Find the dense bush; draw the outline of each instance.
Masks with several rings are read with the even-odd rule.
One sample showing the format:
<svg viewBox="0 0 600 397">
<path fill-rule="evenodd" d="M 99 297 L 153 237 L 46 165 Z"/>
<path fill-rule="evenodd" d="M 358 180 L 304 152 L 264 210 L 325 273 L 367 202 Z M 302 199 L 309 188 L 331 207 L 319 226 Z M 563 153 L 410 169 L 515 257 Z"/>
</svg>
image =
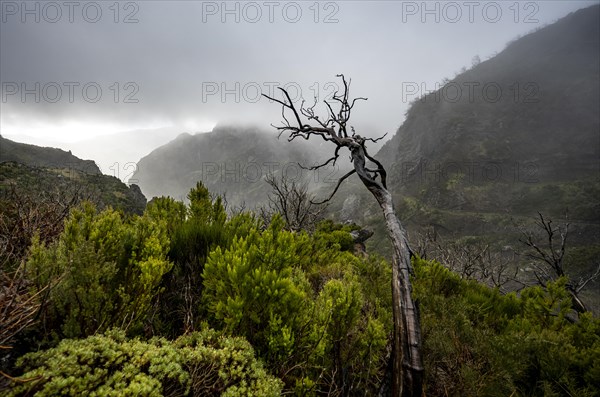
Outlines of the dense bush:
<svg viewBox="0 0 600 397">
<path fill-rule="evenodd" d="M 385 368 L 385 349 L 390 329 L 389 312 L 390 294 L 389 281 L 385 290 L 377 289 L 367 280 L 362 284 L 359 275 L 367 273 L 368 265 L 349 252 L 340 251 L 340 241 L 347 241 L 348 232 L 327 233 L 322 231 L 313 235 L 286 231 L 282 218 L 274 217 L 265 231 L 253 230 L 246 236 L 236 238 L 228 249 L 217 248 L 209 255 L 204 270 L 204 298 L 214 326 L 230 334 L 243 336 L 249 340 L 272 371 L 284 380 L 287 390 L 294 390 L 299 394 L 355 394 L 374 393 Z M 378 281 L 387 276 L 389 268 L 379 265 L 381 261 L 373 260 L 377 265 L 370 269 L 371 276 Z"/>
<path fill-rule="evenodd" d="M 203 290 L 202 285 L 202 274 L 208 253 L 218 247 L 227 248 L 235 235 L 245 236 L 251 229 L 258 229 L 258 223 L 251 214 L 242 213 L 228 219 L 221 199 L 212 197 L 202 183 L 198 183 L 190 192 L 188 196 L 189 202 L 187 206 L 169 197 L 154 198 L 146 210 L 153 217 L 166 220 L 170 239 L 168 257 L 173 264 L 172 269 L 162 278 L 161 291 L 155 306 L 155 314 L 152 319 L 153 332 L 163 336 L 174 337 L 197 329 L 206 314 L 201 302 Z"/>
<path fill-rule="evenodd" d="M 113 330 L 101 335 L 95 335 L 81 340 L 63 339 L 57 347 L 45 351 L 27 354 L 17 363 L 26 370 L 20 381 L 9 393 L 10 397 L 31 395 L 42 396 L 78 396 L 83 395 L 112 396 L 279 396 L 281 389 L 281 382 L 266 373 L 261 364 L 255 359 L 252 347 L 242 338 L 226 338 L 213 331 L 206 330 L 181 337 L 172 342 L 162 338 L 153 338 L 147 341 L 126 338 L 124 332 Z"/>
<path fill-rule="evenodd" d="M 549 284 L 547 289 L 536 287 L 527 288 L 518 296 L 514 293 L 503 295 L 496 289 L 492 289 L 476 282 L 464 280 L 438 263 L 416 260 L 415 291 L 420 300 L 423 332 L 426 385 L 426 395 L 497 396 L 552 396 L 557 395 L 600 396 L 600 320 L 589 313 L 582 314 L 577 322 L 572 319 L 571 300 L 564 286 L 565 278 Z"/>
<path fill-rule="evenodd" d="M 88 203 L 72 212 L 58 241 L 45 245 L 34 239 L 27 264 L 27 273 L 39 290 L 52 283 L 43 314 L 44 323 L 54 337 L 67 338 L 86 336 L 115 327 L 141 330 L 153 300 L 158 292 L 161 278 L 173 266 L 166 258 L 169 243 L 165 221 L 145 215 L 125 219 L 121 213 L 108 209 L 98 213 L 92 205 Z"/>
</svg>

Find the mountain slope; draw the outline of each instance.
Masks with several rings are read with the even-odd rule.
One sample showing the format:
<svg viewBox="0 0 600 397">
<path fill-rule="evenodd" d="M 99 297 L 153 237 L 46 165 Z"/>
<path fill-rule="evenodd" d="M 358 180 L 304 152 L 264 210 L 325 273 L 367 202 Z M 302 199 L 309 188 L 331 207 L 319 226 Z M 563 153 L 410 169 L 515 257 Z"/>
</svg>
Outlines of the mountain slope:
<svg viewBox="0 0 600 397">
<path fill-rule="evenodd" d="M 49 168 L 34 167 L 15 162 L 2 162 L 0 166 L 0 208 L 4 199 L 11 199 L 13 190 L 17 191 L 19 195 L 34 201 L 60 201 L 65 202 L 72 199 L 74 203 L 86 200 L 93 202 L 100 209 L 110 206 L 128 213 L 141 214 L 146 207 L 146 200 L 137 185 L 128 186 L 114 177 L 98 174 L 89 174 L 71 169 Z"/>
<path fill-rule="evenodd" d="M 12 200 L 15 193 L 25 199 L 36 201 L 72 201 L 90 200 L 100 208 L 109 206 L 130 213 L 141 214 L 146 206 L 146 199 L 136 185 L 128 186 L 115 177 L 102 175 L 93 160 L 83 160 L 63 150 L 20 143 L 0 137 L 0 208 L 3 200 Z"/>
<path fill-rule="evenodd" d="M 139 161 L 137 170 L 129 182 L 138 183 L 146 197 L 169 195 L 178 199 L 184 199 L 189 191 L 198 181 L 202 181 L 212 193 L 221 194 L 225 193 L 229 204 L 234 206 L 245 205 L 251 207 L 265 201 L 270 189 L 263 179 L 270 173 L 280 176 L 285 175 L 292 180 L 300 181 L 306 178 L 314 179 L 319 176 L 302 168 L 297 164 L 310 165 L 326 157 L 327 146 L 319 146 L 317 142 L 288 142 L 284 139 L 278 140 L 276 133 L 251 128 L 217 127 L 211 132 L 193 135 L 183 134 L 167 144 L 158 148 Z"/>
<path fill-rule="evenodd" d="M 384 145 L 377 156 L 390 168 L 390 184 L 395 192 L 414 195 L 428 204 L 440 208 L 459 208 L 477 211 L 496 211 L 500 203 L 505 209 L 518 212 L 526 208 L 514 207 L 516 190 L 526 195 L 546 184 L 558 184 L 577 180 L 596 181 L 600 173 L 600 6 L 594 6 L 573 13 L 553 24 L 512 42 L 501 53 L 458 76 L 440 89 L 414 102 L 407 114 L 406 120 L 393 138 Z M 526 209 L 536 208 L 536 199 L 532 197 Z M 539 210 L 544 210 L 545 203 L 538 198 Z"/>
<path fill-rule="evenodd" d="M 89 174 L 101 174 L 100 170 L 93 160 L 83 160 L 75 156 L 70 152 L 55 148 L 37 146 L 13 141 L 0 136 L 0 163 L 12 161 L 23 164 L 36 167 L 61 168 L 67 168 L 72 169 Z"/>
<path fill-rule="evenodd" d="M 572 14 L 554 24 L 513 42 L 503 52 L 457 77 L 440 91 L 428 95 L 415 103 L 408 112 L 407 118 L 396 134 L 381 150 L 379 155 L 387 161 L 414 162 L 423 159 L 442 161 L 459 160 L 508 161 L 506 160 L 533 161 L 540 164 L 541 176 L 547 177 L 546 166 L 554 171 L 567 167 L 559 173 L 568 175 L 580 171 L 598 171 L 599 141 L 599 48 L 600 44 L 599 5 Z M 460 87 L 461 99 L 455 102 L 456 86 Z M 468 92 L 470 85 L 474 87 L 472 95 Z M 495 101 L 498 91 L 500 99 Z"/>
</svg>

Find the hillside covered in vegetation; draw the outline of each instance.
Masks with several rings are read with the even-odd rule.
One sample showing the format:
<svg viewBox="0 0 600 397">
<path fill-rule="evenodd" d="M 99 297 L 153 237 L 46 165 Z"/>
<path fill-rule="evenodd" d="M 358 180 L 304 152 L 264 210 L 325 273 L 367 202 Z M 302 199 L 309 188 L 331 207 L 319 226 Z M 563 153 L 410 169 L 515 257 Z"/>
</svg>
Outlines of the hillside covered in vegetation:
<svg viewBox="0 0 600 397">
<path fill-rule="evenodd" d="M 100 170 L 92 160 L 83 160 L 75 156 L 71 153 L 60 149 L 48 147 L 39 147 L 39 146 L 15 142 L 5 138 L 0 135 L 0 162 L 14 162 L 42 168 L 50 168 L 71 169 L 88 174 L 92 174 L 96 175 L 101 174 Z"/>
<path fill-rule="evenodd" d="M 12 279 L 13 299 L 2 298 L 2 364 L 3 384 L 9 396 L 79 395 L 83 393 L 185 396 L 189 395 L 375 395 L 386 385 L 391 329 L 390 263 L 375 255 L 354 254 L 351 227 L 322 221 L 312 232 L 290 232 L 279 214 L 264 224 L 249 212 L 227 216 L 222 201 L 199 183 L 188 195 L 188 204 L 164 197 L 152 200 L 142 215 L 129 216 L 109 208 L 101 211 L 89 203 L 72 208 L 60 235 L 46 243 L 35 237 L 22 264 L 13 262 L 3 267 L 2 279 Z M 597 395 L 600 391 L 600 321 L 589 313 L 575 314 L 562 277 L 544 287 L 532 287 L 507 295 L 477 282 L 462 279 L 439 263 L 414 258 L 414 291 L 420 303 L 424 342 L 426 395 L 500 396 Z"/>
<path fill-rule="evenodd" d="M 414 101 L 397 133 L 378 153 L 378 158 L 388 165 L 391 185 L 397 194 L 411 196 L 422 205 L 446 212 L 436 219 L 428 219 L 454 232 L 459 222 L 451 220 L 463 211 L 465 222 L 471 221 L 469 213 L 490 214 L 532 215 L 537 211 L 561 218 L 568 208 L 570 219 L 598 224 L 600 220 L 600 206 L 594 198 L 600 189 L 600 116 L 598 112 L 600 105 L 600 6 L 596 5 L 573 13 L 554 23 L 513 41 L 499 54 L 446 81 L 439 89 Z M 596 241 L 600 236 L 598 227 L 584 229 Z"/>
</svg>

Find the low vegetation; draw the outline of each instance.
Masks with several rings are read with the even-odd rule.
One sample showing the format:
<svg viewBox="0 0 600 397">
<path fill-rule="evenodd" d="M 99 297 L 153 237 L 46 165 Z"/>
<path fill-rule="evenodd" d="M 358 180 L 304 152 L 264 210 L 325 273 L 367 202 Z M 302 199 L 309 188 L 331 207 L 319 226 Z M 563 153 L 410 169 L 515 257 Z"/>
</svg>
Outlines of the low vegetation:
<svg viewBox="0 0 600 397">
<path fill-rule="evenodd" d="M 19 289 L 20 301 L 0 300 L 2 314 L 20 302 L 36 314 L 4 341 L 1 365 L 4 393 L 11 396 L 93 395 L 191 395 L 329 395 L 333 396 L 376 395 L 387 385 L 392 333 L 390 263 L 375 255 L 354 255 L 350 226 L 337 225 L 328 220 L 317 224 L 311 233 L 290 228 L 277 213 L 265 224 L 261 218 L 245 211 L 228 217 L 223 202 L 199 183 L 188 195 L 188 205 L 167 197 L 153 200 L 142 215 L 128 215 L 111 209 L 97 210 L 89 202 L 72 208 L 59 235 L 45 240 L 35 237 L 21 262 L 13 261 L 3 267 L 3 288 L 18 278 L 26 288 Z M 589 312 L 579 313 L 573 310 L 566 276 L 510 294 L 463 277 L 436 261 L 414 258 L 414 293 L 419 302 L 423 332 L 424 392 L 426 396 L 509 396 L 600 395 L 600 320 Z"/>
</svg>

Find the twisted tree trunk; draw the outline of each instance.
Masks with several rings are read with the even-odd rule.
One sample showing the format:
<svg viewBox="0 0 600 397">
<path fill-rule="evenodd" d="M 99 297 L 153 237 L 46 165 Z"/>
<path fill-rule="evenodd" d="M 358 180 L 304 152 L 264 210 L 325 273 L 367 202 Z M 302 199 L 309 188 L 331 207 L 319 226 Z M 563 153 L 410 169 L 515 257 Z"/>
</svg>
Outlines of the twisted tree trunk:
<svg viewBox="0 0 600 397">
<path fill-rule="evenodd" d="M 421 352 L 421 339 L 419 315 L 417 306 L 412 297 L 412 288 L 409 276 L 413 273 L 410 256 L 410 252 L 405 231 L 397 217 L 393 205 L 392 196 L 383 185 L 371 177 L 365 166 L 365 153 L 362 143 L 351 149 L 354 168 L 363 183 L 375 197 L 382 209 L 388 234 L 393 247 L 392 260 L 392 283 L 393 317 L 394 325 L 392 361 L 392 395 L 397 396 L 409 396 L 420 397 L 422 393 L 422 384 L 423 368 Z"/>
<path fill-rule="evenodd" d="M 316 136 L 335 145 L 334 156 L 321 164 L 308 168 L 314 170 L 331 164 L 335 165 L 341 149 L 346 148 L 350 150 L 354 169 L 341 177 L 331 195 L 321 204 L 331 200 L 344 180 L 356 173 L 364 184 L 377 200 L 383 212 L 389 236 L 393 246 L 392 266 L 393 270 L 392 285 L 394 333 L 393 339 L 391 390 L 394 397 L 421 397 L 423 372 L 421 352 L 421 338 L 418 308 L 412 298 L 412 290 L 410 278 L 412 271 L 409 248 L 406 233 L 395 213 L 391 196 L 386 185 L 386 172 L 382 164 L 367 153 L 365 141 L 376 142 L 381 139 L 364 138 L 354 132 L 354 128 L 348 125 L 352 110 L 357 100 L 367 100 L 360 97 L 349 100 L 349 82 L 341 75 L 337 75 L 342 78 L 344 90 L 340 95 L 336 92 L 332 99 L 339 104 L 339 111 L 334 111 L 330 103 L 324 100 L 329 112 L 327 119 L 321 119 L 314 113 L 314 106 L 296 108 L 287 91 L 279 87 L 284 95 L 285 100 L 279 100 L 263 94 L 266 98 L 282 105 L 283 124 L 277 128 L 280 135 L 287 132 L 289 142 L 299 137 L 306 140 Z M 367 160 L 376 165 L 377 169 L 369 169 L 366 165 Z M 286 109 L 293 114 L 293 122 L 286 118 Z M 303 122 L 303 118 L 307 119 L 310 124 Z"/>
</svg>

